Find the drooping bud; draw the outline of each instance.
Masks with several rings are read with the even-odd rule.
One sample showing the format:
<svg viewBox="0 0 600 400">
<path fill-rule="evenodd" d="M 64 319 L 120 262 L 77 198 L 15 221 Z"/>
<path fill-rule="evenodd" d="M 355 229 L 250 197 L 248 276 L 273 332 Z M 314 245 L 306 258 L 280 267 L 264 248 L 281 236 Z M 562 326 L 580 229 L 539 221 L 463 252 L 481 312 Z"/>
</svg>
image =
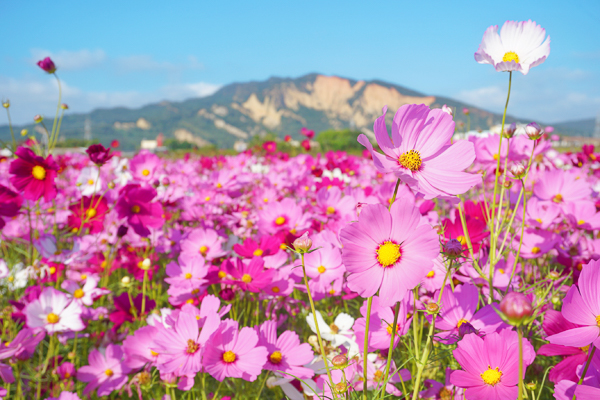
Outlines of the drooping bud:
<svg viewBox="0 0 600 400">
<path fill-rule="evenodd" d="M 537 123 L 533 122 L 528 124 L 525 128 L 525 132 L 528 137 L 532 140 L 536 140 L 540 138 L 542 136 L 543 132 L 541 128 Z"/>
<path fill-rule="evenodd" d="M 124 237 L 127 233 L 128 229 L 128 227 L 124 225 L 121 225 L 117 230 L 117 237 L 120 238 Z"/>
<path fill-rule="evenodd" d="M 452 117 L 453 115 L 453 110 L 445 104 L 442 107 L 442 111 L 447 113 L 448 114 Z"/>
<path fill-rule="evenodd" d="M 517 128 L 516 123 L 512 122 L 514 123 L 511 124 L 507 127 L 505 127 L 504 132 L 504 137 L 508 138 L 512 138 L 514 135 Z"/>
<path fill-rule="evenodd" d="M 63 110 L 68 110 L 69 108 L 69 107 L 66 103 L 62 103 L 60 107 Z"/>
<path fill-rule="evenodd" d="M 35 123 L 39 123 L 43 121 L 43 117 L 41 115 L 37 114 L 38 115 L 35 115 L 33 119 Z"/>
<path fill-rule="evenodd" d="M 341 369 L 345 368 L 348 364 L 348 359 L 346 355 L 339 354 L 341 355 L 336 355 L 331 361 L 332 365 L 337 369 Z"/>
<path fill-rule="evenodd" d="M 305 253 L 309 251 L 312 246 L 312 241 L 308 236 L 308 231 L 301 236 L 295 240 L 292 244 L 297 252 L 301 253 Z"/>
<path fill-rule="evenodd" d="M 502 300 L 500 304 L 500 309 L 504 315 L 508 323 L 515 326 L 518 326 L 525 322 L 533 313 L 533 307 L 531 301 L 524 294 L 517 292 L 509 292 Z"/>
</svg>

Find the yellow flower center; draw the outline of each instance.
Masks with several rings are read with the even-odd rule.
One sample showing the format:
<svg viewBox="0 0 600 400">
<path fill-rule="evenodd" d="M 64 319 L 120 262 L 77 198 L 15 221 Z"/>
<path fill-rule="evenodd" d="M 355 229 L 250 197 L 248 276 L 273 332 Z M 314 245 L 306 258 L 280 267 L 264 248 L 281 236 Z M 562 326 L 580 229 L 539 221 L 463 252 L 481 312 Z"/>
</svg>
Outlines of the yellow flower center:
<svg viewBox="0 0 600 400">
<path fill-rule="evenodd" d="M 505 274 L 505 270 L 501 268 L 497 271 L 501 274 Z"/>
<path fill-rule="evenodd" d="M 143 169 L 145 170 L 142 170 L 142 175 L 144 176 L 148 176 L 150 173 L 151 172 L 147 169 Z"/>
<path fill-rule="evenodd" d="M 326 270 L 326 268 L 325 267 L 321 265 L 321 266 L 318 267 L 318 272 L 321 274 L 325 272 Z"/>
<path fill-rule="evenodd" d="M 330 328 L 332 332 L 332 333 L 337 334 L 339 331 L 339 327 L 333 323 L 331 325 L 330 323 Z"/>
<path fill-rule="evenodd" d="M 392 334 L 393 330 L 393 325 L 391 324 L 389 324 L 386 329 L 387 333 L 390 335 Z M 396 334 L 397 334 L 400 328 L 399 325 L 396 325 Z"/>
<path fill-rule="evenodd" d="M 465 323 L 466 323 L 470 322 L 464 319 L 460 319 L 457 324 L 457 328 L 460 328 L 461 325 Z"/>
<path fill-rule="evenodd" d="M 597 325 L 600 327 L 600 316 L 599 314 L 596 318 Z"/>
<path fill-rule="evenodd" d="M 584 220 L 579 220 L 578 223 L 578 225 L 582 225 L 586 223 L 585 222 Z"/>
<path fill-rule="evenodd" d="M 563 196 L 561 194 L 557 194 L 553 197 L 553 201 L 556 203 L 561 203 L 563 200 Z"/>
<path fill-rule="evenodd" d="M 270 361 L 275 364 L 279 364 L 282 360 L 282 355 L 280 351 L 274 351 L 269 357 Z"/>
<path fill-rule="evenodd" d="M 90 179 L 88 181 L 88 185 L 90 185 L 90 186 L 94 184 L 94 180 Z"/>
<path fill-rule="evenodd" d="M 253 282 L 252 281 L 252 277 L 248 274 L 244 274 L 242 277 L 242 282 L 247 283 Z"/>
<path fill-rule="evenodd" d="M 226 277 L 227 274 L 223 271 L 219 271 L 218 273 L 218 277 L 222 279 Z"/>
<path fill-rule="evenodd" d="M 271 288 L 272 292 L 277 293 L 281 292 L 280 291 L 280 289 L 276 286 L 275 286 Z"/>
<path fill-rule="evenodd" d="M 192 278 L 192 274 L 190 273 L 186 273 L 185 275 L 185 279 L 190 279 Z"/>
<path fill-rule="evenodd" d="M 532 254 L 536 254 L 540 253 L 541 249 L 538 247 L 536 246 L 532 248 L 531 251 Z"/>
<path fill-rule="evenodd" d="M 254 256 L 259 256 L 259 257 L 263 255 L 263 250 L 261 249 L 256 249 L 253 253 Z"/>
<path fill-rule="evenodd" d="M 159 355 L 160 354 L 156 352 L 152 350 L 150 351 L 152 356 L 155 357 Z"/>
<path fill-rule="evenodd" d="M 330 215 L 335 213 L 335 208 L 331 206 L 329 206 L 328 208 L 327 206 L 326 212 L 329 216 Z"/>
<path fill-rule="evenodd" d="M 236 356 L 234 352 L 230 351 L 227 351 L 223 353 L 222 358 L 224 362 L 228 363 L 232 363 L 236 360 Z"/>
<path fill-rule="evenodd" d="M 502 373 L 497 366 L 494 370 L 489 365 L 488 368 L 484 373 L 480 374 L 481 377 L 486 384 L 494 386 L 495 385 L 501 380 L 502 374 Z"/>
<path fill-rule="evenodd" d="M 493 158 L 496 162 L 499 158 L 499 157 L 498 153 L 494 153 L 496 154 L 493 154 Z"/>
<path fill-rule="evenodd" d="M 49 313 L 46 318 L 48 323 L 53 324 L 55 324 L 59 322 L 60 318 L 57 314 L 51 313 Z"/>
<path fill-rule="evenodd" d="M 56 273 L 56 267 L 50 267 L 49 270 L 50 274 L 52 274 Z"/>
<path fill-rule="evenodd" d="M 414 172 L 420 169 L 422 162 L 419 152 L 415 150 L 411 150 L 406 152 L 401 155 L 399 159 L 399 163 L 406 168 Z"/>
<path fill-rule="evenodd" d="M 435 272 L 432 270 L 433 271 L 429 271 L 426 276 L 428 278 L 433 278 L 435 276 Z"/>
<path fill-rule="evenodd" d="M 461 235 L 457 237 L 457 239 L 463 246 L 467 244 L 466 237 Z"/>
<path fill-rule="evenodd" d="M 286 221 L 285 217 L 281 216 L 279 217 L 277 217 L 275 221 L 275 224 L 279 226 L 283 225 Z"/>
<path fill-rule="evenodd" d="M 187 346 L 186 351 L 188 354 L 193 354 L 198 350 L 199 346 L 198 344 L 191 339 L 190 338 L 187 342 Z"/>
<path fill-rule="evenodd" d="M 515 52 L 509 51 L 510 52 L 506 52 L 502 60 L 504 62 L 512 62 L 519 63 L 519 58 L 517 54 Z"/>
<path fill-rule="evenodd" d="M 202 255 L 206 255 L 208 250 L 208 247 L 206 246 L 201 246 L 199 250 L 199 251 Z"/>
<path fill-rule="evenodd" d="M 266 196 L 264 199 L 263 197 L 263 202 L 266 203 L 268 203 L 269 200 Z"/>
<path fill-rule="evenodd" d="M 536 221 L 541 224 L 543 222 L 541 218 L 537 218 Z"/>
<path fill-rule="evenodd" d="M 207 202 L 211 200 L 211 197 L 210 196 L 206 196 L 205 199 L 206 203 Z"/>
<path fill-rule="evenodd" d="M 114 373 L 111 369 L 107 369 L 106 371 L 105 369 L 105 376 L 106 374 L 109 378 L 110 377 L 114 375 Z"/>
<path fill-rule="evenodd" d="M 88 219 L 94 218 L 97 214 L 97 213 L 96 209 L 92 208 L 86 211 L 86 216 L 87 214 Z"/>
<path fill-rule="evenodd" d="M 391 266 L 397 262 L 401 255 L 400 246 L 390 241 L 386 241 L 381 244 L 377 250 L 377 260 L 381 266 L 386 267 Z"/>
<path fill-rule="evenodd" d="M 41 166 L 37 165 L 33 167 L 32 172 L 33 177 L 38 180 L 44 180 L 46 176 L 46 170 Z"/>
<path fill-rule="evenodd" d="M 138 205 L 133 205 L 131 208 L 131 212 L 135 213 L 136 214 L 140 212 L 140 206 Z"/>
<path fill-rule="evenodd" d="M 220 189 L 221 187 L 222 189 L 222 184 L 220 183 L 218 183 L 217 182 L 216 187 Z"/>
<path fill-rule="evenodd" d="M 79 288 L 75 290 L 73 294 L 73 297 L 78 299 L 83 297 L 84 295 L 84 291 L 80 288 Z"/>
</svg>

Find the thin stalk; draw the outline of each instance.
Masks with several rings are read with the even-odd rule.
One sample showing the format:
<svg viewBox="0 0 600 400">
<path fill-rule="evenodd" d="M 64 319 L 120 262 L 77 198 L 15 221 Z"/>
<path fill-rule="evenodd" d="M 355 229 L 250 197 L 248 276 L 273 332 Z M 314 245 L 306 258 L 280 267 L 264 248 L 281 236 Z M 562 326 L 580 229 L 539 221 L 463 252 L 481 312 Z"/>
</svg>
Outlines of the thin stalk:
<svg viewBox="0 0 600 400">
<path fill-rule="evenodd" d="M 387 382 L 391 365 L 393 351 L 395 339 L 397 328 L 398 316 L 399 314 L 400 302 L 397 302 L 395 308 L 394 313 L 394 317 L 392 327 L 391 339 L 390 344 L 384 378 L 383 380 L 384 384 Z"/>
<path fill-rule="evenodd" d="M 13 147 L 12 152 L 14 153 L 17 147 L 16 145 L 16 141 L 13 130 L 10 114 L 8 106 L 6 109 L 7 113 L 8 121 L 12 139 L 13 143 Z"/>
<path fill-rule="evenodd" d="M 264 379 L 260 387 L 259 392 L 256 398 L 256 400 L 259 400 L 266 382 L 268 378 L 271 371 L 268 370 Z M 215 398 L 215 400 L 219 400 L 217 399 Z"/>
<path fill-rule="evenodd" d="M 62 94 L 62 90 L 60 81 L 56 73 L 53 73 L 56 79 L 58 84 L 59 94 L 57 108 L 55 118 L 54 120 L 51 134 L 49 138 L 48 145 L 49 146 L 52 144 L 54 136 L 58 121 L 61 103 Z"/>
<path fill-rule="evenodd" d="M 582 375 L 580 379 L 577 384 L 577 386 L 581 385 L 582 384 L 592 360 L 596 349 L 596 348 L 593 344 L 591 345 L 592 349 L 591 352 L 588 357 L 587 361 L 584 368 L 582 372 Z M 574 394 L 572 398 L 572 400 L 576 400 L 576 395 Z"/>
<path fill-rule="evenodd" d="M 143 316 L 145 311 L 146 288 L 146 284 L 148 276 L 148 270 L 145 269 L 144 272 L 142 290 L 142 295 L 141 316 Z"/>
<path fill-rule="evenodd" d="M 518 393 L 518 400 L 522 400 L 523 398 L 524 389 L 523 378 L 523 348 L 522 339 L 523 341 L 522 334 L 522 328 L 520 325 L 517 329 L 518 334 L 519 346 L 519 370 Z"/>
<path fill-rule="evenodd" d="M 309 287 L 308 280 L 305 268 L 304 253 L 301 253 L 301 258 L 303 274 L 306 288 L 311 308 L 313 315 L 315 326 L 317 333 L 318 342 L 320 347 L 321 354 L 326 368 L 327 374 L 334 398 L 338 398 L 335 393 L 333 380 L 331 374 L 330 368 L 328 364 L 328 361 L 323 344 L 317 318 L 316 311 L 314 304 L 313 298 Z"/>
<path fill-rule="evenodd" d="M 368 298 L 367 304 L 367 308 L 366 321 L 364 342 L 363 355 L 363 371 L 364 375 L 363 388 L 363 400 L 367 400 L 367 382 L 368 384 L 367 374 L 368 358 L 367 360 L 369 338 L 368 336 L 369 332 L 369 328 L 371 313 L 372 304 L 373 296 Z M 390 351 L 391 354 L 391 348 Z"/>
</svg>

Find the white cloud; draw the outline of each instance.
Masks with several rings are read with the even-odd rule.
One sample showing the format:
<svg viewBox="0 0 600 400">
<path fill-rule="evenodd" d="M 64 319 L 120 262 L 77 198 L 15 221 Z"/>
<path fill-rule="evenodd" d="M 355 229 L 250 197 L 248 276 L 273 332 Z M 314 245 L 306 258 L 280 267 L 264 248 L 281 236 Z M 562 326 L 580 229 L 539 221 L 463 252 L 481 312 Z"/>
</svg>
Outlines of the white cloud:
<svg viewBox="0 0 600 400">
<path fill-rule="evenodd" d="M 165 61 L 158 61 L 149 55 L 130 55 L 132 56 L 121 57 L 114 60 L 114 65 L 118 73 L 128 73 L 140 71 L 174 72 L 180 72 L 184 70 L 196 70 L 204 68 L 203 64 L 198 61 L 195 56 L 189 56 L 187 62 L 183 63 L 173 63 Z"/>
<path fill-rule="evenodd" d="M 84 49 L 73 51 L 62 50 L 57 52 L 53 52 L 42 49 L 35 48 L 30 50 L 32 57 L 32 61 L 36 63 L 46 57 L 50 57 L 55 63 L 59 71 L 80 70 L 98 66 L 107 60 L 107 56 L 104 51 L 100 49 L 92 50 Z"/>
<path fill-rule="evenodd" d="M 61 81 L 63 91 L 62 102 L 69 105 L 68 113 L 77 112 L 88 112 L 98 108 L 110 108 L 120 106 L 135 108 L 165 100 L 172 101 L 180 101 L 190 98 L 207 96 L 218 90 L 220 85 L 203 82 L 165 85 L 153 91 L 146 92 L 132 91 L 86 91 L 70 85 L 66 81 Z M 55 115 L 58 98 L 58 89 L 55 80 L 38 81 L 34 80 L 19 80 L 12 78 L 0 76 L 0 99 L 8 99 L 11 103 L 10 112 L 13 123 L 18 124 L 30 123 L 35 114 L 41 114 L 50 119 Z M 7 120 L 0 116 L 0 125 L 6 124 Z"/>
</svg>

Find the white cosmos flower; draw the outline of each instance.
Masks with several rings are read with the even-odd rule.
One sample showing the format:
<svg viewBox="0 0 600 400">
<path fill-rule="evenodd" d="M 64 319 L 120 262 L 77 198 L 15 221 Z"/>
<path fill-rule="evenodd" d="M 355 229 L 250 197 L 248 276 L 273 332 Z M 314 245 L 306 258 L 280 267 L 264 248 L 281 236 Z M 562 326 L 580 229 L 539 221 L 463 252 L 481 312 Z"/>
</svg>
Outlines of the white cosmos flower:
<svg viewBox="0 0 600 400">
<path fill-rule="evenodd" d="M 329 341 L 333 347 L 338 347 L 344 344 L 351 346 L 355 342 L 352 338 L 354 334 L 351 329 L 354 323 L 354 318 L 345 313 L 341 313 L 337 316 L 332 324 L 327 324 L 318 310 L 317 313 L 317 319 L 321 336 L 325 340 Z M 313 332 L 317 333 L 313 315 L 310 312 L 306 318 L 308 324 Z"/>
<path fill-rule="evenodd" d="M 529 20 L 520 22 L 514 21 L 506 21 L 498 34 L 498 25 L 489 27 L 485 32 L 481 43 L 478 50 L 475 54 L 475 60 L 479 63 L 485 63 L 493 65 L 497 71 L 519 71 L 526 75 L 532 67 L 539 65 L 544 62 L 550 52 L 550 36 L 544 40 L 546 33 L 544 29 L 533 21 Z"/>
<path fill-rule="evenodd" d="M 101 191 L 102 189 L 102 183 L 99 170 L 97 167 L 86 167 L 82 169 L 82 170 L 77 180 L 77 186 L 83 196 L 90 196 Z"/>
</svg>

